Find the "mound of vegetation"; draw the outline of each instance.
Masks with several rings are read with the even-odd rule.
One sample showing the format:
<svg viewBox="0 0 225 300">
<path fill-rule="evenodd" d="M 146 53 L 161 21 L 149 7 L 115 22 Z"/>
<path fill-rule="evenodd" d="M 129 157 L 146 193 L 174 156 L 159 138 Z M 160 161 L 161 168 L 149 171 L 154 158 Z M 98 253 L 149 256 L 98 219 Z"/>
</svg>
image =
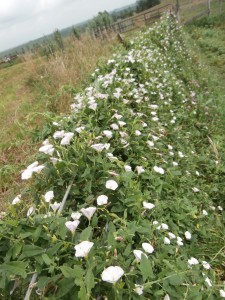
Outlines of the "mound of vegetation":
<svg viewBox="0 0 225 300">
<path fill-rule="evenodd" d="M 31 181 L 30 188 L 22 191 L 13 201 L 8 210 L 1 218 L 0 239 L 0 285 L 2 296 L 8 299 L 10 294 L 21 300 L 32 277 L 32 299 L 199 299 L 217 299 L 225 296 L 223 284 L 224 215 L 222 205 L 224 168 L 211 135 L 211 129 L 216 111 L 207 106 L 208 93 L 198 75 L 199 71 L 188 54 L 181 30 L 173 19 L 168 16 L 129 43 L 128 50 L 122 49 L 105 65 L 97 67 L 93 75 L 93 82 L 81 93 L 75 96 L 71 115 L 49 119 L 47 135 L 35 162 L 28 166 L 21 174 L 22 179 Z"/>
</svg>

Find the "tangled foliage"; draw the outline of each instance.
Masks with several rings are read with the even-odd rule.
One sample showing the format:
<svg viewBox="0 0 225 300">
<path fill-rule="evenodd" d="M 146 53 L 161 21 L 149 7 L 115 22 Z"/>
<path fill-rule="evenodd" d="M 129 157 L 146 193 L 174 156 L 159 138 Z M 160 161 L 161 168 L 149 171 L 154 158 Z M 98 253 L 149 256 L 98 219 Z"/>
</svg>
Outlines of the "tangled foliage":
<svg viewBox="0 0 225 300">
<path fill-rule="evenodd" d="M 224 215 L 220 198 L 224 190 L 221 179 L 225 169 L 213 146 L 213 139 L 210 135 L 210 128 L 213 116 L 206 104 L 207 96 L 198 77 L 198 67 L 193 66 L 182 37 L 182 32 L 174 20 L 168 16 L 130 42 L 129 50 L 122 49 L 105 65 L 94 71 L 92 84 L 74 98 L 71 115 L 51 120 L 48 125 L 49 136 L 44 142 L 36 161 L 22 172 L 22 179 L 31 181 L 30 188 L 23 191 L 14 200 L 7 213 L 2 215 L 0 231 L 0 287 L 6 300 L 10 293 L 18 297 L 21 286 L 27 287 L 33 273 L 37 273 L 36 283 L 33 287 L 32 299 L 214 299 L 225 293 L 221 284 L 224 240 Z M 69 193 L 61 213 L 62 200 L 67 189 Z"/>
</svg>

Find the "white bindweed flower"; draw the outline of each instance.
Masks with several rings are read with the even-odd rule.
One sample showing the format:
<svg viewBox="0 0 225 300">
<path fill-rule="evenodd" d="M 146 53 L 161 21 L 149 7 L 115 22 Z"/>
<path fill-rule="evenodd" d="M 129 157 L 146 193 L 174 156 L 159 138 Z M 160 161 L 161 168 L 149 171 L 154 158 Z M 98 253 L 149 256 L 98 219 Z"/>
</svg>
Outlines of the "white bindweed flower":
<svg viewBox="0 0 225 300">
<path fill-rule="evenodd" d="M 139 176 L 140 174 L 145 172 L 145 169 L 141 166 L 137 166 L 136 169 Z"/>
<path fill-rule="evenodd" d="M 180 151 L 178 151 L 178 155 L 180 158 L 184 158 L 184 154 Z"/>
<path fill-rule="evenodd" d="M 79 220 L 82 215 L 81 213 L 77 212 L 73 212 L 72 214 L 71 212 L 71 217 L 75 222 L 75 220 Z"/>
<path fill-rule="evenodd" d="M 81 127 L 78 127 L 74 130 L 78 133 L 80 133 L 86 128 L 83 126 L 79 126 Z"/>
<path fill-rule="evenodd" d="M 72 221 L 67 221 L 65 224 L 68 229 L 73 233 L 75 232 L 80 222 L 79 220 L 76 220 Z"/>
<path fill-rule="evenodd" d="M 198 260 L 196 258 L 192 257 L 190 257 L 192 258 L 188 260 L 189 267 L 190 266 L 199 264 Z"/>
<path fill-rule="evenodd" d="M 90 103 L 89 101 L 89 106 L 88 107 L 93 110 L 95 111 L 97 108 L 97 103 L 96 102 L 92 102 Z"/>
<path fill-rule="evenodd" d="M 86 208 L 83 208 L 80 210 L 82 214 L 88 218 L 88 220 L 90 220 L 94 214 L 96 210 L 96 207 L 90 207 Z"/>
<path fill-rule="evenodd" d="M 54 197 L 54 195 L 53 191 L 49 191 L 44 195 L 45 201 L 46 203 L 47 201 L 47 203 L 51 201 Z"/>
<path fill-rule="evenodd" d="M 61 204 L 61 203 L 54 202 L 53 204 L 50 204 L 50 206 L 54 212 L 55 211 L 58 210 Z"/>
<path fill-rule="evenodd" d="M 212 287 L 212 281 L 208 278 L 210 277 L 206 277 L 205 282 L 210 286 L 208 287 Z"/>
<path fill-rule="evenodd" d="M 225 298 L 225 290 L 220 289 L 219 293 L 220 291 L 220 297 Z"/>
<path fill-rule="evenodd" d="M 143 248 L 145 252 L 150 253 L 150 254 L 154 252 L 154 247 L 149 243 L 142 243 L 142 248 Z"/>
<path fill-rule="evenodd" d="M 112 116 L 118 120 L 120 120 L 123 116 L 119 114 L 116 113 Z"/>
<path fill-rule="evenodd" d="M 126 122 L 122 121 L 118 121 L 119 126 L 122 127 L 126 125 Z"/>
<path fill-rule="evenodd" d="M 155 172 L 156 172 L 163 175 L 165 173 L 164 169 L 160 167 L 154 166 L 153 168 Z"/>
<path fill-rule="evenodd" d="M 113 284 L 117 282 L 124 274 L 124 270 L 120 267 L 116 266 L 110 266 L 103 271 L 101 275 L 102 280 Z"/>
<path fill-rule="evenodd" d="M 64 137 L 65 131 L 63 130 L 59 131 L 56 131 L 53 135 L 54 140 L 55 139 L 59 139 Z"/>
<path fill-rule="evenodd" d="M 66 132 L 68 133 L 65 133 L 63 139 L 62 139 L 60 144 L 63 145 L 69 145 L 71 140 L 74 136 L 74 133 L 70 132 Z"/>
<path fill-rule="evenodd" d="M 202 261 L 202 264 L 205 269 L 209 270 L 211 268 L 209 263 L 205 261 Z"/>
<path fill-rule="evenodd" d="M 110 137 L 111 139 L 113 135 L 112 131 L 106 130 L 104 130 L 103 133 L 106 137 L 110 139 Z"/>
<path fill-rule="evenodd" d="M 136 136 L 140 136 L 141 134 L 142 133 L 138 130 L 135 130 L 135 134 Z"/>
<path fill-rule="evenodd" d="M 111 145 L 109 144 L 102 144 L 101 143 L 97 144 L 91 145 L 91 149 L 92 148 L 98 152 L 100 152 L 104 149 L 108 149 L 110 148 L 106 145 Z"/>
<path fill-rule="evenodd" d="M 29 208 L 27 212 L 27 217 L 29 217 L 34 211 L 34 207 L 33 206 Z"/>
<path fill-rule="evenodd" d="M 100 195 L 99 197 L 98 195 L 97 201 L 97 205 L 106 205 L 108 202 L 108 197 L 105 195 Z"/>
<path fill-rule="evenodd" d="M 93 242 L 85 241 L 84 241 L 80 243 L 73 248 L 76 250 L 75 256 L 78 257 L 87 257 L 90 251 L 94 244 Z"/>
<path fill-rule="evenodd" d="M 156 122 L 160 119 L 156 116 L 151 119 L 155 122 Z"/>
<path fill-rule="evenodd" d="M 166 230 L 170 229 L 169 228 L 167 224 L 163 223 L 161 225 L 161 229 Z"/>
<path fill-rule="evenodd" d="M 178 166 L 178 163 L 176 162 L 172 162 L 173 166 Z"/>
<path fill-rule="evenodd" d="M 177 236 L 172 233 L 170 231 L 168 234 L 170 238 L 171 239 L 175 239 L 176 237 Z"/>
<path fill-rule="evenodd" d="M 37 166 L 33 168 L 33 172 L 36 173 L 40 174 L 40 172 L 46 167 L 44 165 L 40 165 L 38 166 Z"/>
<path fill-rule="evenodd" d="M 150 148 L 154 147 L 154 142 L 153 142 L 149 140 L 146 142 L 147 144 Z"/>
<path fill-rule="evenodd" d="M 163 298 L 163 300 L 170 300 L 170 298 L 168 294 L 164 296 L 166 297 Z"/>
<path fill-rule="evenodd" d="M 31 169 L 27 169 L 23 171 L 21 175 L 21 179 L 23 180 L 26 180 L 31 178 L 33 174 L 33 170 Z"/>
<path fill-rule="evenodd" d="M 146 209 L 150 210 L 154 208 L 156 206 L 154 204 L 144 201 L 143 202 L 143 207 Z"/>
<path fill-rule="evenodd" d="M 164 243 L 165 245 L 169 245 L 170 243 L 170 239 L 166 237 L 164 239 Z"/>
<path fill-rule="evenodd" d="M 223 211 L 223 208 L 220 206 L 218 206 L 218 210 Z"/>
<path fill-rule="evenodd" d="M 153 140 L 155 141 L 159 140 L 159 137 L 154 135 L 152 135 Z"/>
<path fill-rule="evenodd" d="M 119 130 L 119 126 L 115 123 L 111 124 L 110 127 L 114 130 Z"/>
<path fill-rule="evenodd" d="M 179 246 L 183 246 L 184 245 L 182 239 L 180 237 L 180 240 L 178 236 L 177 239 L 177 245 Z"/>
<path fill-rule="evenodd" d="M 192 189 L 195 193 L 199 192 L 199 189 L 195 187 L 192 188 Z"/>
<path fill-rule="evenodd" d="M 107 180 L 106 184 L 106 188 L 108 189 L 115 190 L 118 188 L 118 185 L 116 181 L 112 180 Z"/>
<path fill-rule="evenodd" d="M 134 292 L 138 294 L 138 295 L 142 295 L 143 293 L 143 289 L 145 288 L 141 285 L 135 284 L 135 287 Z"/>
<path fill-rule="evenodd" d="M 208 215 L 208 212 L 206 210 L 202 210 L 202 214 L 206 216 Z"/>
<path fill-rule="evenodd" d="M 149 106 L 148 104 L 149 108 L 154 109 L 158 109 L 158 105 L 154 104 L 150 104 Z"/>
<path fill-rule="evenodd" d="M 49 144 L 48 144 L 46 145 L 45 145 L 39 148 L 39 151 L 49 155 L 51 156 L 53 154 L 54 150 L 54 149 L 53 145 Z"/>
<path fill-rule="evenodd" d="M 13 205 L 19 204 L 21 201 L 21 195 L 18 195 L 13 199 L 12 204 Z"/>
<path fill-rule="evenodd" d="M 139 250 L 133 250 L 133 253 L 135 257 L 137 260 L 137 261 L 141 261 L 141 258 L 143 254 L 147 259 L 147 256 L 143 251 Z"/>
<path fill-rule="evenodd" d="M 127 165 L 125 165 L 124 168 L 126 172 L 131 172 L 132 170 L 131 166 Z"/>
<path fill-rule="evenodd" d="M 190 232 L 188 230 L 187 232 L 186 230 L 185 235 L 186 240 L 191 240 L 192 236 Z"/>
</svg>

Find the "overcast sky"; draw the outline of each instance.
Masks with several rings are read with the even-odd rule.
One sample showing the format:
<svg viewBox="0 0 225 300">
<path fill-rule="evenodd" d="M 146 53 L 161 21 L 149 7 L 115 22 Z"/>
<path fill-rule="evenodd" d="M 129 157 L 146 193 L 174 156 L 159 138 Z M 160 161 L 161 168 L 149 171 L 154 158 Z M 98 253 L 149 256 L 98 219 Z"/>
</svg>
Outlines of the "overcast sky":
<svg viewBox="0 0 225 300">
<path fill-rule="evenodd" d="M 135 0 L 0 0 L 0 52 L 13 47 L 53 32 L 57 28 L 61 29 L 75 24 L 93 17 L 100 11 L 108 10 L 109 11 L 135 2 Z"/>
</svg>

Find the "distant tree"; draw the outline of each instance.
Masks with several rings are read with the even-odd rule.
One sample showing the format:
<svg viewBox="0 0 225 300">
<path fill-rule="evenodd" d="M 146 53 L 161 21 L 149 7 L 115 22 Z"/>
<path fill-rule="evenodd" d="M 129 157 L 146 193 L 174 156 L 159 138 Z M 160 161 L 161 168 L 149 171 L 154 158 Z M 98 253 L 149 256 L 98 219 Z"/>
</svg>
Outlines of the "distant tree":
<svg viewBox="0 0 225 300">
<path fill-rule="evenodd" d="M 79 40 L 81 35 L 79 30 L 75 27 L 73 25 L 72 30 L 72 34 L 75 38 Z"/>
<path fill-rule="evenodd" d="M 137 12 L 142 12 L 140 11 L 146 10 L 156 5 L 160 4 L 160 0 L 139 0 L 135 3 L 137 3 L 136 8 Z"/>
<path fill-rule="evenodd" d="M 55 41 L 57 45 L 61 50 L 62 51 L 64 51 L 64 45 L 61 33 L 60 32 L 57 28 L 54 32 L 53 36 Z"/>
<path fill-rule="evenodd" d="M 89 28 L 96 29 L 99 27 L 101 27 L 105 26 L 107 28 L 112 24 L 113 20 L 110 14 L 106 11 L 102 12 L 99 12 L 97 16 L 92 19 L 89 23 Z"/>
</svg>

